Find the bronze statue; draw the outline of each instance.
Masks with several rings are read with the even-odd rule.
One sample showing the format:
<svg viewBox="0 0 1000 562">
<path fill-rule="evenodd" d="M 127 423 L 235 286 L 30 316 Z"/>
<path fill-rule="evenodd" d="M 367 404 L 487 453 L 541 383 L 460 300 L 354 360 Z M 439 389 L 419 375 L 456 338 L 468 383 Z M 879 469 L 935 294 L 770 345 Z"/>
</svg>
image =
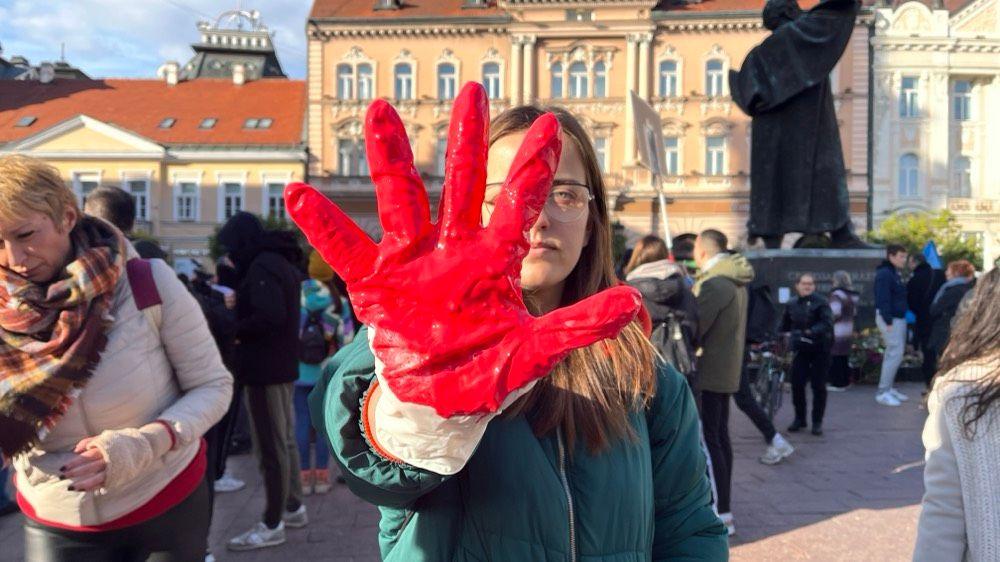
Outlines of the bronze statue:
<svg viewBox="0 0 1000 562">
<path fill-rule="evenodd" d="M 795 0 L 769 0 L 763 10 L 763 23 L 772 33 L 749 53 L 739 71 L 729 71 L 731 98 L 752 120 L 750 217 L 747 228 L 750 238 L 761 237 L 768 248 L 778 248 L 785 233 L 821 234 L 829 232 L 834 248 L 868 247 L 854 234 L 849 215 L 846 173 L 829 75 L 847 47 L 860 6 L 859 0 L 823 0 L 808 12 L 803 12 Z"/>
</svg>

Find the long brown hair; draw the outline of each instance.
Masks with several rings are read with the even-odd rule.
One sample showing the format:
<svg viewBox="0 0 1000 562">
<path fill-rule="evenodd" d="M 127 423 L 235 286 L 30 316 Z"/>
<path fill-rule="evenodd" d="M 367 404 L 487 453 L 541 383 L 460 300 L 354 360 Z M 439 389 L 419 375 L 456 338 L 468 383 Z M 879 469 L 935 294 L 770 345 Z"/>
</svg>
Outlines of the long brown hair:
<svg viewBox="0 0 1000 562">
<path fill-rule="evenodd" d="M 657 236 L 653 235 L 647 235 L 640 239 L 634 248 L 630 258 L 624 270 L 626 275 L 641 265 L 670 258 L 669 257 L 669 251 L 664 240 Z"/>
<path fill-rule="evenodd" d="M 992 359 L 996 359 L 1000 353 L 1000 289 L 1000 268 L 995 268 L 980 278 L 968 305 L 960 307 L 951 330 L 952 335 L 942 355 L 939 366 L 938 377 L 963 364 L 979 362 L 987 363 Z M 978 421 L 987 415 L 1000 397 L 1000 371 L 994 361 L 994 370 L 973 381 L 971 390 L 964 394 L 965 403 L 959 421 L 963 424 L 966 437 L 971 439 L 976 435 Z"/>
<path fill-rule="evenodd" d="M 575 350 L 556 366 L 549 376 L 542 379 L 528 395 L 508 410 L 508 415 L 526 414 L 536 435 L 545 435 L 560 427 L 572 452 L 576 439 L 583 439 L 589 452 L 594 453 L 607 449 L 615 440 L 636 438 L 629 420 L 630 413 L 646 406 L 655 392 L 654 351 L 638 323 L 632 322 L 615 338 Z M 565 281 L 560 306 L 566 306 L 617 285 L 612 256 L 612 239 L 605 187 L 595 152 L 586 132 L 574 116 L 562 108 L 523 106 L 507 110 L 492 121 L 489 145 L 506 136 L 527 130 L 536 119 L 549 112 L 555 114 L 562 128 L 580 154 L 586 170 L 586 182 L 592 193 L 588 218 L 589 242 L 583 248 L 578 262 Z M 530 294 L 524 297 L 531 307 Z"/>
</svg>

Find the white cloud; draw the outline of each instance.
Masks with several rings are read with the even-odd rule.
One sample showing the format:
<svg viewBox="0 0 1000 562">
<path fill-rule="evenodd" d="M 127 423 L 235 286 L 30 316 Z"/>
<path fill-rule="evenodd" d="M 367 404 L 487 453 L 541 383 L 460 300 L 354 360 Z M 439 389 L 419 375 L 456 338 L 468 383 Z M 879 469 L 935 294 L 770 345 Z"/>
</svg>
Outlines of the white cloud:
<svg viewBox="0 0 1000 562">
<path fill-rule="evenodd" d="M 196 24 L 199 20 L 209 19 L 235 7 L 236 2 L 228 0 L 48 0 L 43 3 L 31 0 L 0 0 L 0 40 L 5 58 L 16 55 L 26 56 L 32 63 L 56 60 L 60 57 L 60 44 L 65 43 L 66 60 L 93 77 L 153 77 L 158 66 L 167 60 L 187 61 L 193 54 L 190 45 L 199 39 Z M 259 10 L 263 21 L 273 33 L 278 56 L 284 70 L 291 77 L 304 78 L 305 60 L 305 24 L 311 0 L 243 0 L 244 8 Z"/>
</svg>

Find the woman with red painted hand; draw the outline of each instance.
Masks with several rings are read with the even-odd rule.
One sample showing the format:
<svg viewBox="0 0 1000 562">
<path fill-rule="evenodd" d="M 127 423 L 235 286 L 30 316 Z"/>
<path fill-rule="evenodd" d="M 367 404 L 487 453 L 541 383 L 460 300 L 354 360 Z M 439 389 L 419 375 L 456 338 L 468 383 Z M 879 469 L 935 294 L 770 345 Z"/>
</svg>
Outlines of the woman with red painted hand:
<svg viewBox="0 0 1000 562">
<path fill-rule="evenodd" d="M 0 157 L 0 452 L 16 469 L 17 500 L 25 516 L 25 560 L 52 562 L 128 561 L 189 562 L 205 558 L 209 513 L 203 433 L 222 417 L 230 401 L 232 380 L 222 363 L 199 306 L 167 264 L 160 260 L 143 261 L 122 234 L 108 222 L 79 213 L 75 195 L 51 166 L 30 157 Z"/>
<path fill-rule="evenodd" d="M 488 102 L 480 84 L 464 86 L 453 108 L 439 221 L 432 224 L 427 200 L 401 120 L 387 102 L 372 103 L 366 118 L 366 146 L 385 237 L 376 246 L 339 208 L 307 185 L 293 184 L 286 189 L 286 207 L 316 248 L 345 280 L 364 330 L 333 358 L 311 398 L 314 425 L 324 433 L 352 491 L 381 509 L 380 544 L 384 560 L 727 560 L 726 531 L 712 509 L 693 398 L 681 374 L 655 361 L 651 346 L 635 318 L 642 302 L 635 289 L 617 285 L 612 267 L 610 230 L 603 184 L 594 151 L 579 123 L 566 112 L 520 107 L 499 115 L 488 135 Z"/>
</svg>

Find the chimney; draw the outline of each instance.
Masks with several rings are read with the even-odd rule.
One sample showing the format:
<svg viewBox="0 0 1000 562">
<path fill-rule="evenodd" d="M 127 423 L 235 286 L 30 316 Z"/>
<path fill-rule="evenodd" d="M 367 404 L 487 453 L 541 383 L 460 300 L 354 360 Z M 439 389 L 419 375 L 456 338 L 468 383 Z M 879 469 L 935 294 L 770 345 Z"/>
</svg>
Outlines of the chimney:
<svg viewBox="0 0 1000 562">
<path fill-rule="evenodd" d="M 159 68 L 157 72 L 158 76 L 165 79 L 166 83 L 171 86 L 178 84 L 179 70 L 179 63 L 175 61 L 168 61 Z"/>
<path fill-rule="evenodd" d="M 243 85 L 246 81 L 246 68 L 245 64 L 241 63 L 232 63 L 232 71 L 233 83 L 238 86 Z"/>
<path fill-rule="evenodd" d="M 376 10 L 398 10 L 402 7 L 401 4 L 401 0 L 376 0 L 374 8 Z"/>
</svg>

